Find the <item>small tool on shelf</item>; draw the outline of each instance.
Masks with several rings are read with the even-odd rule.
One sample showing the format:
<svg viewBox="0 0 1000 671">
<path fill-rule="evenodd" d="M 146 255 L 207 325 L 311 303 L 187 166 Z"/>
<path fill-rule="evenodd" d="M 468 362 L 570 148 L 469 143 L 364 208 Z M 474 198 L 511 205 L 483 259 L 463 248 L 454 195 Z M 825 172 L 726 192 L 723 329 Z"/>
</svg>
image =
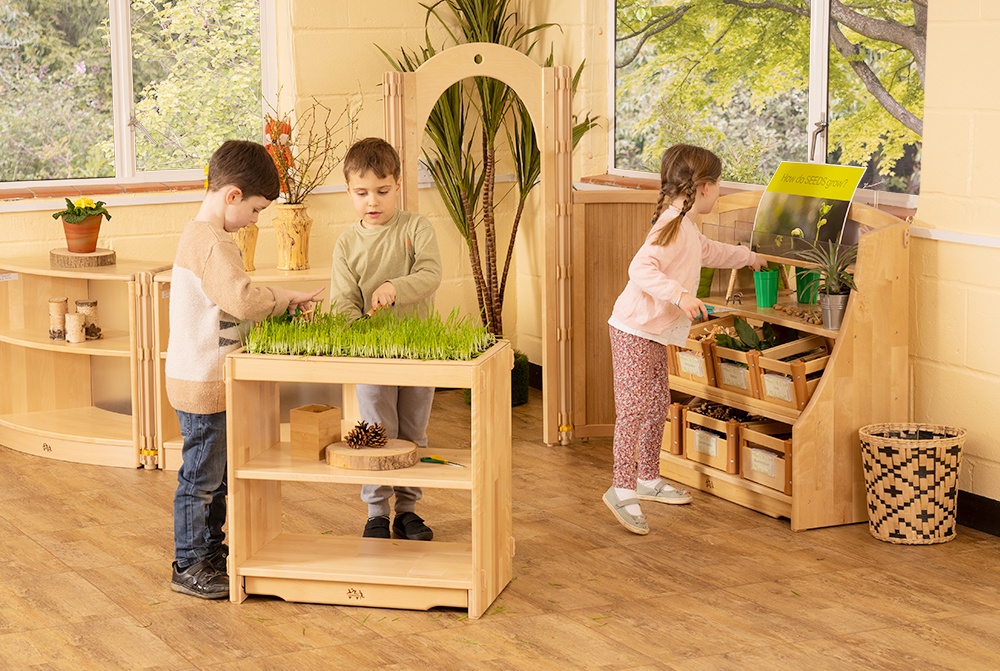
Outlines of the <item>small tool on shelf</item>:
<svg viewBox="0 0 1000 671">
<path fill-rule="evenodd" d="M 436 455 L 431 455 L 426 457 L 422 457 L 419 461 L 426 463 L 435 463 L 453 466 L 461 468 L 466 468 L 466 466 L 462 464 L 452 461 Z"/>
</svg>

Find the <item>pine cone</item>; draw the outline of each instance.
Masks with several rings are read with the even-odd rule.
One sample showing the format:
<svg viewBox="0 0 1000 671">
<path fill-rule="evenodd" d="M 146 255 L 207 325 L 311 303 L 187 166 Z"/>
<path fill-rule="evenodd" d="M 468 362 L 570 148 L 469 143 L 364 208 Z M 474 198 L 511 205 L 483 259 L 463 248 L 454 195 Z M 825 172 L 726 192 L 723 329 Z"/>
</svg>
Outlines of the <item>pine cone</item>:
<svg viewBox="0 0 1000 671">
<path fill-rule="evenodd" d="M 381 424 L 377 422 L 370 424 L 362 420 L 345 436 L 345 441 L 349 447 L 357 449 L 364 448 L 379 448 L 385 446 L 388 440 L 385 429 Z"/>
</svg>

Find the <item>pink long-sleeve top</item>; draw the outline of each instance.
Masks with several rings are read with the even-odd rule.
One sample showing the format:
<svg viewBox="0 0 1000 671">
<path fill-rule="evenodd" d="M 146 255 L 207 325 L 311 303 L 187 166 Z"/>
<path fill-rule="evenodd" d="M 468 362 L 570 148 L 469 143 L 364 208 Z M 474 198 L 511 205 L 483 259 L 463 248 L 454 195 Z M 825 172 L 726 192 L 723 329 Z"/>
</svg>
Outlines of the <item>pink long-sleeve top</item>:
<svg viewBox="0 0 1000 671">
<path fill-rule="evenodd" d="M 614 306 L 611 320 L 632 330 L 654 335 L 663 333 L 687 316 L 675 305 L 684 292 L 696 293 L 702 267 L 725 268 L 738 268 L 756 263 L 756 254 L 746 247 L 710 240 L 701 233 L 691 218 L 686 215 L 674 240 L 667 246 L 655 245 L 654 241 L 666 224 L 679 214 L 679 210 L 671 205 L 661 214 L 629 265 L 629 280 Z"/>
</svg>

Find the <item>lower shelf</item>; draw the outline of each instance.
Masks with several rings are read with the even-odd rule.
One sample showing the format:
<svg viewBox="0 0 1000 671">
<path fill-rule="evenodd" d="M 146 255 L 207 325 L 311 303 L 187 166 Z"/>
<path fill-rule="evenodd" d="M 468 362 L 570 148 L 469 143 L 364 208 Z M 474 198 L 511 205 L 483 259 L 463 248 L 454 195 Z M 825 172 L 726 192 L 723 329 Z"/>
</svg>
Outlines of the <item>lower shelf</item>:
<svg viewBox="0 0 1000 671">
<path fill-rule="evenodd" d="M 660 461 L 660 468 L 662 475 L 690 487 L 719 497 L 740 505 L 773 517 L 781 517 L 791 519 L 792 509 L 792 497 L 783 493 L 743 479 L 737 474 L 731 474 L 687 459 L 681 455 L 675 455 L 661 450 Z"/>
<path fill-rule="evenodd" d="M 92 407 L 75 408 L 0 415 L 0 444 L 12 449 L 42 457 L 78 463 L 135 468 L 139 463 L 132 416 Z"/>
<path fill-rule="evenodd" d="M 289 601 L 423 610 L 436 606 L 468 608 L 469 592 L 473 586 L 471 544 L 348 537 L 335 537 L 282 533 L 241 564 L 231 569 L 233 601 L 242 601 L 246 594 L 263 594 L 277 596 Z"/>
</svg>

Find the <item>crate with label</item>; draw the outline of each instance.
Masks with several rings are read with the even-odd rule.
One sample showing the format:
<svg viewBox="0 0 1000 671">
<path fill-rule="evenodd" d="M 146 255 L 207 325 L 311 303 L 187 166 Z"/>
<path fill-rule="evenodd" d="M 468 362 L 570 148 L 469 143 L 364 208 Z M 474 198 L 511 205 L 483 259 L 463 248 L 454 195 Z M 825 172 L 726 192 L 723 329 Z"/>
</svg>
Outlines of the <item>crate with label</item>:
<svg viewBox="0 0 1000 671">
<path fill-rule="evenodd" d="M 830 357 L 830 349 L 825 338 L 818 335 L 807 336 L 772 348 L 756 357 L 759 399 L 800 410 L 805 407 L 822 377 Z"/>
<path fill-rule="evenodd" d="M 741 425 L 739 433 L 740 473 L 745 480 L 753 481 L 788 495 L 792 494 L 792 426 L 777 422 L 770 422 L 754 425 Z"/>
</svg>

